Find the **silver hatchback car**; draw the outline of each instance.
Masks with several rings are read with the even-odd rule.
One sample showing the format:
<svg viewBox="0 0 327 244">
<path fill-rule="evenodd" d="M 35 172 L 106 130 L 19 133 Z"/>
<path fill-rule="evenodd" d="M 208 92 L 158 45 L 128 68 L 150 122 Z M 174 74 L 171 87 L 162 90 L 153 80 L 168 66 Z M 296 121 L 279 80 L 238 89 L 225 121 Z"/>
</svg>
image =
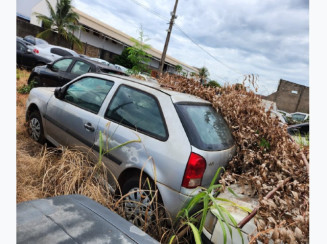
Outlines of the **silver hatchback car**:
<svg viewBox="0 0 327 244">
<path fill-rule="evenodd" d="M 104 155 L 103 161 L 116 178 L 121 186 L 123 193 L 127 193 L 138 188 L 141 169 L 144 174 L 155 182 L 163 204 L 173 218 L 191 197 L 200 191 L 200 187 L 207 187 L 210 183 L 218 168 L 227 164 L 235 152 L 235 144 L 229 128 L 220 113 L 215 110 L 209 102 L 194 96 L 165 89 L 153 83 L 116 75 L 105 75 L 88 73 L 73 80 L 62 87 L 54 89 L 45 87 L 32 89 L 27 102 L 26 118 L 29 123 L 32 137 L 41 143 L 47 140 L 55 145 L 72 146 L 90 146 L 95 153 L 99 153 L 100 137 L 110 149 L 120 145 L 127 144 Z M 133 200 L 139 200 L 140 196 L 136 194 Z M 125 143 L 134 140 L 140 140 L 140 142 Z"/>
</svg>

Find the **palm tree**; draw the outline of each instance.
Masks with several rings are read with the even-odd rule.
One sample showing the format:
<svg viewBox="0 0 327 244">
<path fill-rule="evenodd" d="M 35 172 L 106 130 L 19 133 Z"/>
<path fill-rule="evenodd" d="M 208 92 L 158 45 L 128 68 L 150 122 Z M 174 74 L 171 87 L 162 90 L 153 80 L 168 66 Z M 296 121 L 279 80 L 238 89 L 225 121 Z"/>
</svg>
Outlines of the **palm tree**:
<svg viewBox="0 0 327 244">
<path fill-rule="evenodd" d="M 199 69 L 199 75 L 201 84 L 206 83 L 206 79 L 208 78 L 209 74 L 209 72 L 207 68 L 205 67 L 203 67 Z"/>
<path fill-rule="evenodd" d="M 78 23 L 79 15 L 73 11 L 71 3 L 72 0 L 57 0 L 56 9 L 54 10 L 48 0 L 46 0 L 50 14 L 50 17 L 39 13 L 34 13 L 39 20 L 43 22 L 43 25 L 46 30 L 38 34 L 36 37 L 45 38 L 52 32 L 57 32 L 61 36 L 67 40 L 78 45 L 79 48 L 81 48 L 82 43 L 73 33 L 78 30 L 82 28 Z"/>
<path fill-rule="evenodd" d="M 175 69 L 178 75 L 179 74 L 182 72 L 182 66 L 178 64 L 175 66 Z"/>
</svg>

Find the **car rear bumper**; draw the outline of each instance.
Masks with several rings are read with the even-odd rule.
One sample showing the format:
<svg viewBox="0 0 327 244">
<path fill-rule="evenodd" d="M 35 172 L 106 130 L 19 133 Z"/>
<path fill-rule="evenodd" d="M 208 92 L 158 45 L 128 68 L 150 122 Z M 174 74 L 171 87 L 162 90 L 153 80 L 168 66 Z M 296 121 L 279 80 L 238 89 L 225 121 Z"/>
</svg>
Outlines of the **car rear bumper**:
<svg viewBox="0 0 327 244">
<path fill-rule="evenodd" d="M 201 190 L 197 188 L 193 189 L 187 189 L 187 194 L 182 193 L 171 188 L 161 183 L 157 182 L 157 186 L 163 200 L 164 205 L 166 209 L 170 215 L 170 217 L 174 219 L 180 210 L 184 207 L 185 207 L 189 200 Z"/>
</svg>

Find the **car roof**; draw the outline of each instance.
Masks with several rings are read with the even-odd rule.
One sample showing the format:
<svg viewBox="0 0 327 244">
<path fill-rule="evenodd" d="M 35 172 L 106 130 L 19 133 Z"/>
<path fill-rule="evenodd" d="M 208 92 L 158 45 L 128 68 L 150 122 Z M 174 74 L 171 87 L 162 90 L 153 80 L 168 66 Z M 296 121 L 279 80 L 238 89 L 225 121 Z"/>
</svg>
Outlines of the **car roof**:
<svg viewBox="0 0 327 244">
<path fill-rule="evenodd" d="M 33 44 L 29 42 L 18 36 L 16 36 L 16 40 L 24 44 L 29 46 L 33 46 Z"/>
<path fill-rule="evenodd" d="M 140 80 L 132 77 L 129 77 L 112 74 L 96 74 L 92 73 L 92 75 L 106 79 L 108 79 L 108 76 L 116 77 L 117 78 L 138 84 L 142 86 L 149 87 L 161 92 L 171 97 L 173 103 L 195 103 L 208 104 L 212 104 L 206 100 L 200 98 L 193 95 L 188 94 L 175 91 L 173 91 L 162 86 L 160 84 L 149 81 Z"/>
<path fill-rule="evenodd" d="M 91 199 L 81 195 L 63 195 L 50 198 L 28 201 L 17 204 L 17 243 L 97 243 L 141 243 L 154 244 L 158 242 L 147 234 L 114 212 Z"/>
</svg>

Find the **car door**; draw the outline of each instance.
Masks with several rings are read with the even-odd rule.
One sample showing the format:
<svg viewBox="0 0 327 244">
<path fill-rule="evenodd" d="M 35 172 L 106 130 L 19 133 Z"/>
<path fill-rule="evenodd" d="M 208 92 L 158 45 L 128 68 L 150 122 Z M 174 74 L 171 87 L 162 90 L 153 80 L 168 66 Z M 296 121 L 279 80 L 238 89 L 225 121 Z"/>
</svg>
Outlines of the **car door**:
<svg viewBox="0 0 327 244">
<path fill-rule="evenodd" d="M 101 117 L 97 130 L 101 131 L 103 140 L 102 146 L 107 153 L 104 155 L 103 160 L 112 173 L 117 177 L 124 168 L 129 167 L 135 167 L 141 169 L 144 163 L 148 161 L 150 154 L 155 159 L 158 154 L 151 149 L 156 148 L 161 148 L 165 151 L 165 142 L 168 137 L 168 132 L 162 112 L 159 103 L 155 97 L 148 93 L 126 85 L 121 85 L 117 90 L 104 114 L 104 118 Z M 98 147 L 101 142 L 99 138 L 95 140 Z M 144 145 L 152 145 L 146 150 L 144 150 Z M 147 167 L 151 165 L 149 163 Z"/>
<path fill-rule="evenodd" d="M 94 143 L 96 130 L 99 120 L 98 113 L 108 93 L 114 84 L 112 81 L 102 79 L 93 77 L 82 77 L 82 78 L 71 84 L 64 91 L 63 97 L 59 99 L 54 96 L 49 101 L 45 118 L 45 128 L 47 135 L 61 145 L 70 146 L 75 146 L 79 145 L 91 147 Z"/>
<path fill-rule="evenodd" d="M 67 83 L 62 80 L 67 76 L 67 72 L 69 72 L 69 69 L 73 62 L 73 58 L 64 58 L 56 61 L 51 65 L 44 69 L 40 75 L 41 82 L 44 86 L 59 87 Z"/>
<path fill-rule="evenodd" d="M 73 64 L 62 77 L 62 82 L 63 84 L 67 83 L 73 79 L 83 74 L 90 72 L 92 69 L 92 68 L 91 64 L 88 63 L 81 60 L 76 60 Z"/>
</svg>

